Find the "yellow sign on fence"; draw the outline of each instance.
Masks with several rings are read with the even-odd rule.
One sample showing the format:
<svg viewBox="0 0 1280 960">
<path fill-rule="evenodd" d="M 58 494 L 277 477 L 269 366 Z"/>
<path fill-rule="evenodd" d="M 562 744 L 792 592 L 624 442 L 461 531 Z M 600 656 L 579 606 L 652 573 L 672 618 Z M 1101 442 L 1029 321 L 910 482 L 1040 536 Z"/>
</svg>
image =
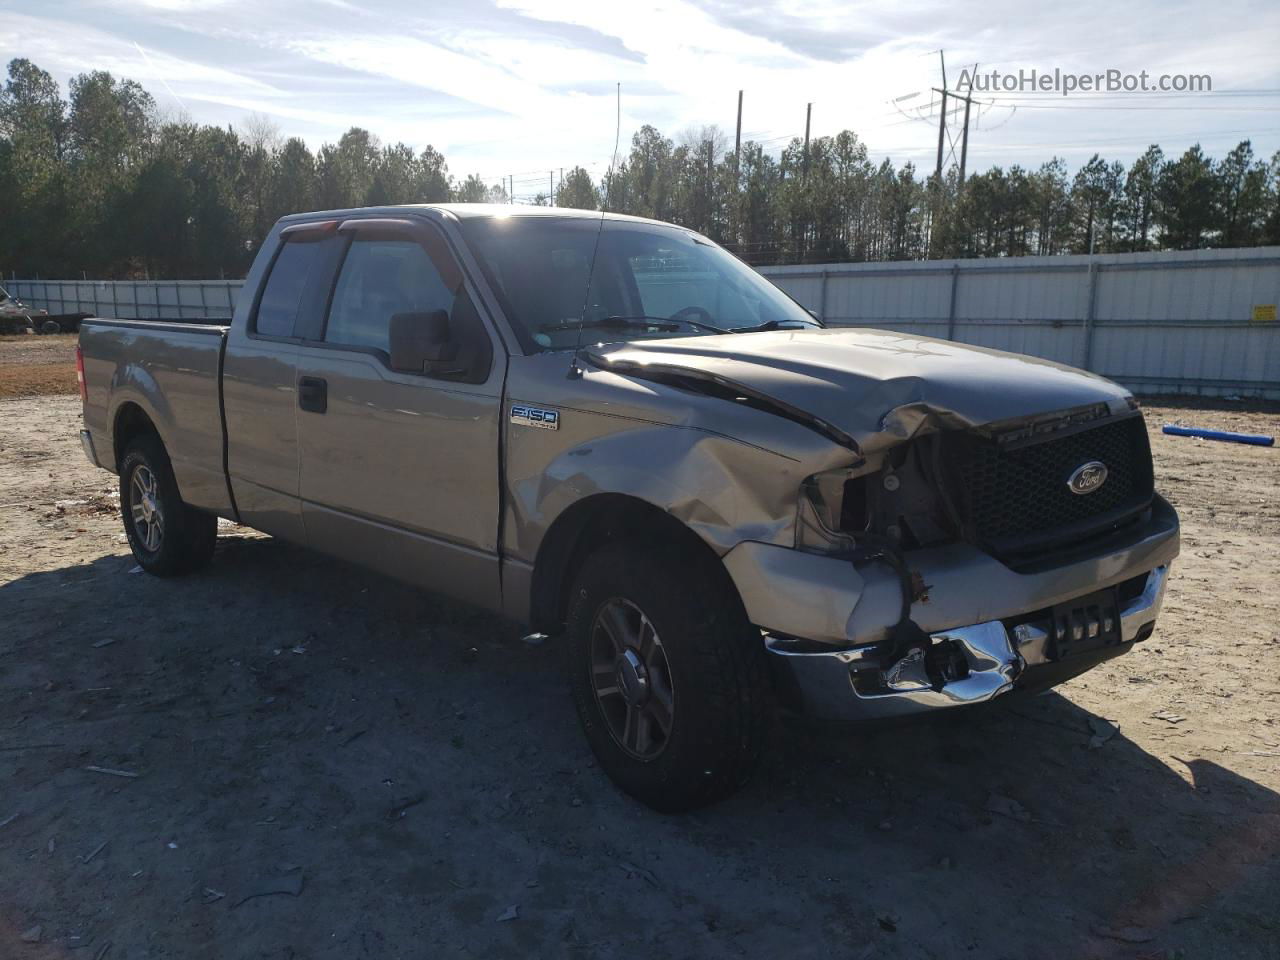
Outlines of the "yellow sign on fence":
<svg viewBox="0 0 1280 960">
<path fill-rule="evenodd" d="M 1273 324 L 1277 322 L 1277 304 L 1254 305 L 1252 311 L 1251 322 L 1255 324 Z"/>
</svg>

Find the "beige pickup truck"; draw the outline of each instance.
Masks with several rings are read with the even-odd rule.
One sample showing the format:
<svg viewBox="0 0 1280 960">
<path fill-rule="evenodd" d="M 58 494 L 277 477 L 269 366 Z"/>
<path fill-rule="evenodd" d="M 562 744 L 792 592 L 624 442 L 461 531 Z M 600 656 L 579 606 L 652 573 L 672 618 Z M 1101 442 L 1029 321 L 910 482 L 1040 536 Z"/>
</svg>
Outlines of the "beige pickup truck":
<svg viewBox="0 0 1280 960">
<path fill-rule="evenodd" d="M 335 211 L 286 217 L 274 227 L 254 263 L 229 326 L 87 320 L 79 336 L 85 451 L 93 463 L 119 474 L 124 527 L 139 565 L 159 576 L 194 572 L 213 557 L 220 516 L 505 614 L 562 645 L 571 697 L 600 766 L 626 791 L 661 811 L 685 810 L 720 799 L 747 780 L 779 708 L 828 721 L 877 721 L 956 709 L 1066 680 L 1150 637 L 1178 545 L 1178 517 L 1154 489 L 1150 450 L 1139 406 L 1122 386 L 1054 363 L 931 339 L 863 329 L 831 329 L 716 244 L 685 228 L 620 216 L 545 208 L 434 205 Z"/>
</svg>

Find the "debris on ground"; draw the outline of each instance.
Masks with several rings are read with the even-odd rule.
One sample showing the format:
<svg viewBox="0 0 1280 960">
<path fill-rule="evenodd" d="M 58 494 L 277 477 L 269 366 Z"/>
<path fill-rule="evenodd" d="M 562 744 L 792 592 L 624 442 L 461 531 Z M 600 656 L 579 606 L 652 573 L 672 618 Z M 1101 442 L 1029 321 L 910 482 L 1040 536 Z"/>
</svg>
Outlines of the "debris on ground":
<svg viewBox="0 0 1280 960">
<path fill-rule="evenodd" d="M 1119 724 L 1115 722 L 1099 717 L 1090 717 L 1088 722 L 1093 735 L 1091 737 L 1088 745 L 1090 749 L 1098 749 L 1115 736 L 1119 730 Z"/>
<path fill-rule="evenodd" d="M 519 905 L 510 905 L 502 914 L 497 917 L 497 922 L 506 922 L 516 920 L 519 916 Z"/>
<path fill-rule="evenodd" d="M 1165 720 L 1167 723 L 1175 725 L 1184 721 L 1187 717 L 1168 711 L 1163 710 L 1155 712 L 1151 716 L 1155 719 Z"/>
<path fill-rule="evenodd" d="M 985 809 L 989 812 L 1022 822 L 1030 822 L 1032 818 L 1030 813 L 1018 801 L 1006 796 L 993 793 L 988 796 Z"/>
<path fill-rule="evenodd" d="M 81 858 L 83 863 L 87 864 L 95 858 L 108 844 L 110 840 L 104 840 L 85 856 Z M 50 841 L 50 852 L 52 852 L 52 841 Z"/>
<path fill-rule="evenodd" d="M 656 888 L 660 885 L 655 875 L 649 870 L 627 861 L 619 861 L 618 866 L 627 874 L 628 878 L 639 877 Z"/>
<path fill-rule="evenodd" d="M 1154 939 L 1154 933 L 1146 928 L 1135 926 L 1127 926 L 1119 928 L 1095 927 L 1093 932 L 1098 936 L 1127 943 L 1147 943 Z"/>
<path fill-rule="evenodd" d="M 406 814 L 408 810 L 425 802 L 426 794 L 418 794 L 391 808 L 388 812 L 388 819 L 393 820 L 397 820 L 403 818 Z"/>
<path fill-rule="evenodd" d="M 304 886 L 304 879 L 301 872 L 281 878 L 272 880 L 261 889 L 248 894 L 232 904 L 232 910 L 251 900 L 263 897 L 278 895 L 286 895 L 296 897 L 300 895 Z"/>
<path fill-rule="evenodd" d="M 108 768 L 95 765 L 88 765 L 83 768 L 85 771 L 92 772 L 124 778 L 136 778 L 140 775 L 135 772 L 120 769 Z"/>
<path fill-rule="evenodd" d="M 20 936 L 21 942 L 33 944 L 40 942 L 43 934 L 43 927 L 39 923 L 22 932 Z"/>
</svg>

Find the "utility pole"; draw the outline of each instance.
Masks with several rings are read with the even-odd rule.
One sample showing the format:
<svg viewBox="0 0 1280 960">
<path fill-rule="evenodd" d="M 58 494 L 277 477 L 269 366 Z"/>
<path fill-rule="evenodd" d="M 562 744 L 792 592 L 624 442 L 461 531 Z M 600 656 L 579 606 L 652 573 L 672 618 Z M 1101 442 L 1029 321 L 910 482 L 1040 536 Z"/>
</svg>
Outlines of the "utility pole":
<svg viewBox="0 0 1280 960">
<path fill-rule="evenodd" d="M 743 101 L 743 91 L 739 90 L 738 95 L 736 132 L 735 137 L 735 186 L 736 184 L 740 169 L 740 159 Z"/>
<path fill-rule="evenodd" d="M 946 127 L 947 96 L 944 51 L 939 51 L 942 72 L 941 107 L 939 114 L 939 128 L 937 150 L 936 179 L 940 187 L 942 178 L 943 150 Z"/>
<path fill-rule="evenodd" d="M 554 175 L 554 171 L 549 171 L 549 198 L 548 205 L 555 207 Z"/>
<path fill-rule="evenodd" d="M 965 105 L 959 175 L 959 186 L 963 187 L 966 177 L 967 155 L 967 146 L 969 130 L 970 112 L 973 101 L 971 94 L 973 87 L 971 79 L 968 89 L 962 98 L 956 94 L 952 94 L 953 99 L 961 99 Z M 976 76 L 978 65 L 975 61 L 972 76 Z"/>
<path fill-rule="evenodd" d="M 944 102 L 948 96 L 953 100 L 962 101 L 965 105 L 959 176 L 959 185 L 963 186 L 965 179 L 965 174 L 967 159 L 967 142 L 971 104 L 975 101 L 969 96 L 947 91 L 939 88 L 931 88 L 936 92 L 943 94 Z M 940 182 L 942 169 L 942 130 L 946 128 L 940 129 L 937 175 Z"/>
<path fill-rule="evenodd" d="M 812 103 L 810 101 L 806 108 L 806 116 L 804 146 L 803 167 L 803 177 L 806 181 L 809 167 L 810 124 Z"/>
</svg>

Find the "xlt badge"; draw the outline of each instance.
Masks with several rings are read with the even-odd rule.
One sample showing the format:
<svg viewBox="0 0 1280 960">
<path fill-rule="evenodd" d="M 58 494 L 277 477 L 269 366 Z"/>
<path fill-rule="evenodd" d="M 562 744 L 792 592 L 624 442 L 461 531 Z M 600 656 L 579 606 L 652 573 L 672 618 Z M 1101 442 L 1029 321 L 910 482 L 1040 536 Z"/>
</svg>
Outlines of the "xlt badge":
<svg viewBox="0 0 1280 960">
<path fill-rule="evenodd" d="M 559 425 L 559 411 L 518 404 L 512 404 L 510 412 L 510 422 L 517 424 L 544 429 L 557 430 Z"/>
</svg>

